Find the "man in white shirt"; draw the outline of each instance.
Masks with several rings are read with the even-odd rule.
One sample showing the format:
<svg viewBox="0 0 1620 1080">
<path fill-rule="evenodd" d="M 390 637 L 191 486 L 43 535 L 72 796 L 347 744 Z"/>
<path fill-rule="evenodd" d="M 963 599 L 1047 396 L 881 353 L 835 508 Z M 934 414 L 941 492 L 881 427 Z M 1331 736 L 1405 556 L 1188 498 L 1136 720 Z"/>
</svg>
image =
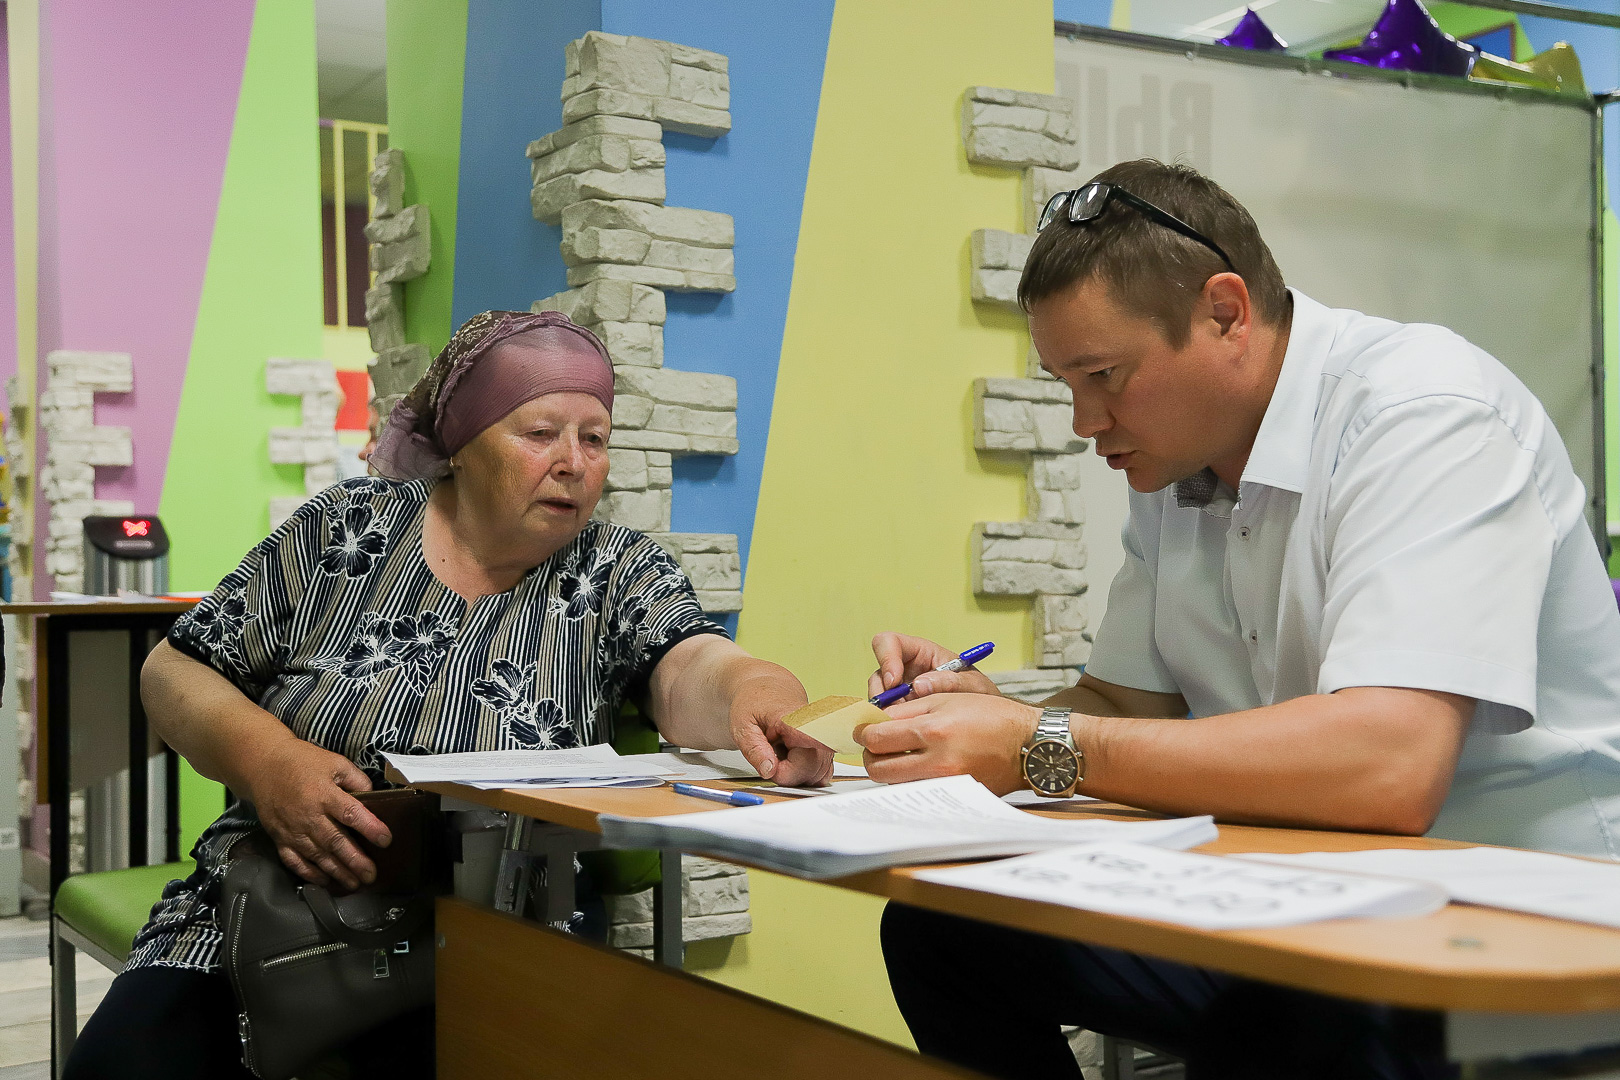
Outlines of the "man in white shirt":
<svg viewBox="0 0 1620 1080">
<path fill-rule="evenodd" d="M 1087 186 L 1052 200 L 1019 290 L 1043 367 L 1073 390 L 1075 431 L 1126 475 L 1132 490 L 1122 566 L 1080 684 L 1035 708 L 1000 697 L 982 674 L 927 673 L 952 654 L 926 639 L 879 634 L 873 692 L 909 679 L 917 691 L 863 734 L 871 775 L 888 783 L 967 771 L 995 790 L 1072 791 L 1174 814 L 1215 813 L 1221 820 L 1458 838 L 1620 859 L 1620 615 L 1585 515 L 1586 496 L 1545 409 L 1499 362 L 1448 330 L 1331 310 L 1286 286 L 1250 215 L 1216 184 L 1186 168 L 1139 160 L 1112 167 Z M 1057 1029 L 1071 1023 L 1141 1041 L 1188 1058 L 1190 1076 L 1446 1076 L 1435 1018 L 1354 1004 L 890 906 L 883 937 L 896 997 L 922 1049 L 1000 1076 L 1078 1076 Z M 1024 979 L 1039 1002 L 989 992 Z"/>
</svg>

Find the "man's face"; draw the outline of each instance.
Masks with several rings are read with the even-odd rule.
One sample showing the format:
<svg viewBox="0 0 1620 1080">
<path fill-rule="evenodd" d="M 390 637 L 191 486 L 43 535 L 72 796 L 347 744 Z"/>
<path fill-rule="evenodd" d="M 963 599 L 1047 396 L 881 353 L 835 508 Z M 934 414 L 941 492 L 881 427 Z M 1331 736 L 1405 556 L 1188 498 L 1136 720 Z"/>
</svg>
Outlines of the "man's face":
<svg viewBox="0 0 1620 1080">
<path fill-rule="evenodd" d="M 1095 450 L 1113 468 L 1123 470 L 1131 487 L 1141 493 L 1156 491 L 1199 472 L 1241 448 L 1246 454 L 1246 411 L 1238 402 L 1234 375 L 1248 334 L 1225 332 L 1206 298 L 1195 305 L 1190 337 L 1180 349 L 1171 346 L 1155 322 L 1125 310 L 1102 283 L 1093 278 L 1035 304 L 1030 313 L 1030 333 L 1044 369 L 1067 383 L 1073 392 L 1074 430 L 1079 437 L 1095 440 Z"/>
</svg>

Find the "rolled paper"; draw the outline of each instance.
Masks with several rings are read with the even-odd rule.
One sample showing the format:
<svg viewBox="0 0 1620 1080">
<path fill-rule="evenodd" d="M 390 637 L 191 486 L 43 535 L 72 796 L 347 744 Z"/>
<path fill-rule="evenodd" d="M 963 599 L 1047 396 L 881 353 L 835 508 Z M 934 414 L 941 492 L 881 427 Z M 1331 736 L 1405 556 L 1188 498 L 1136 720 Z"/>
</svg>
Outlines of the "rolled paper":
<svg viewBox="0 0 1620 1080">
<path fill-rule="evenodd" d="M 1557 79 L 1540 74 L 1527 65 L 1516 63 L 1481 51 L 1474 59 L 1468 75 L 1469 81 L 1497 85 L 1517 85 L 1552 91 L 1559 90 Z"/>
<path fill-rule="evenodd" d="M 864 749 L 854 738 L 855 732 L 866 725 L 883 722 L 891 718 L 864 698 L 829 696 L 804 706 L 785 717 L 784 722 L 833 750 L 836 756 L 861 758 Z"/>
<path fill-rule="evenodd" d="M 1322 58 L 1361 64 L 1380 68 L 1466 77 L 1478 50 L 1445 33 L 1419 0 L 1389 0 L 1378 20 L 1359 46 L 1324 51 Z"/>
<path fill-rule="evenodd" d="M 1252 8 L 1248 8 L 1242 18 L 1226 36 L 1216 40 L 1215 44 L 1259 51 L 1285 51 L 1287 47 L 1286 42 L 1279 38 L 1275 34 Z"/>
</svg>

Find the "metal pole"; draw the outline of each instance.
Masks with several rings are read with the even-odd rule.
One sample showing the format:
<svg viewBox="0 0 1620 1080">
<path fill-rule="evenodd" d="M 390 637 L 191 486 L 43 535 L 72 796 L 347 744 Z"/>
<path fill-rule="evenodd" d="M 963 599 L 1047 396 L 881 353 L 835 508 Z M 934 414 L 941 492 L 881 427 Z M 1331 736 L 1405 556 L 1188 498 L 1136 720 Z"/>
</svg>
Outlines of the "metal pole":
<svg viewBox="0 0 1620 1080">
<path fill-rule="evenodd" d="M 681 852 L 677 849 L 660 849 L 660 883 L 654 886 L 653 907 L 653 958 L 656 962 L 679 969 L 683 966 L 684 945 L 682 924 L 684 895 Z"/>
<path fill-rule="evenodd" d="M 66 619 L 42 615 L 36 624 L 43 624 L 47 656 L 47 791 L 50 827 L 49 848 L 50 857 L 49 874 L 50 898 L 53 904 L 57 889 L 68 874 L 69 852 L 70 757 L 71 751 L 69 693 L 69 638 Z"/>
<path fill-rule="evenodd" d="M 140 695 L 140 671 L 148 652 L 149 633 L 146 627 L 137 626 L 129 628 L 128 701 L 128 760 L 129 764 L 128 835 L 128 866 L 148 866 L 149 803 L 148 774 L 148 750 L 149 738 L 148 721 Z"/>
<path fill-rule="evenodd" d="M 332 121 L 333 155 L 333 194 L 334 278 L 336 293 L 336 325 L 341 328 L 349 326 L 348 315 L 346 229 L 347 222 L 346 179 L 344 156 L 344 135 L 347 129 L 341 121 Z"/>
</svg>

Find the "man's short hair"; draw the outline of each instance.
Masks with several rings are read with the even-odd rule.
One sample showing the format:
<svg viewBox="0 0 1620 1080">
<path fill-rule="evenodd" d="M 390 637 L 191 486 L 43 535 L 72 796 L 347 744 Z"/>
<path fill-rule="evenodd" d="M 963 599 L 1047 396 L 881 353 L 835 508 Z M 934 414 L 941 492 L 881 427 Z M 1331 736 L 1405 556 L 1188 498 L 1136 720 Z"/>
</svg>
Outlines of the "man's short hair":
<svg viewBox="0 0 1620 1080">
<path fill-rule="evenodd" d="M 1205 246 L 1157 222 L 1116 198 L 1096 220 L 1074 225 L 1063 212 L 1040 233 L 1032 247 L 1020 281 L 1017 299 L 1025 310 L 1092 277 L 1106 284 L 1117 301 L 1131 313 L 1154 320 L 1172 346 L 1180 348 L 1188 338 L 1194 305 L 1209 278 L 1228 269 L 1218 256 Z M 1276 326 L 1286 320 L 1288 298 L 1283 278 L 1249 211 L 1216 183 L 1190 167 L 1142 159 L 1115 164 L 1092 179 L 1117 185 L 1182 220 L 1223 248 L 1247 286 L 1260 320 Z"/>
</svg>

